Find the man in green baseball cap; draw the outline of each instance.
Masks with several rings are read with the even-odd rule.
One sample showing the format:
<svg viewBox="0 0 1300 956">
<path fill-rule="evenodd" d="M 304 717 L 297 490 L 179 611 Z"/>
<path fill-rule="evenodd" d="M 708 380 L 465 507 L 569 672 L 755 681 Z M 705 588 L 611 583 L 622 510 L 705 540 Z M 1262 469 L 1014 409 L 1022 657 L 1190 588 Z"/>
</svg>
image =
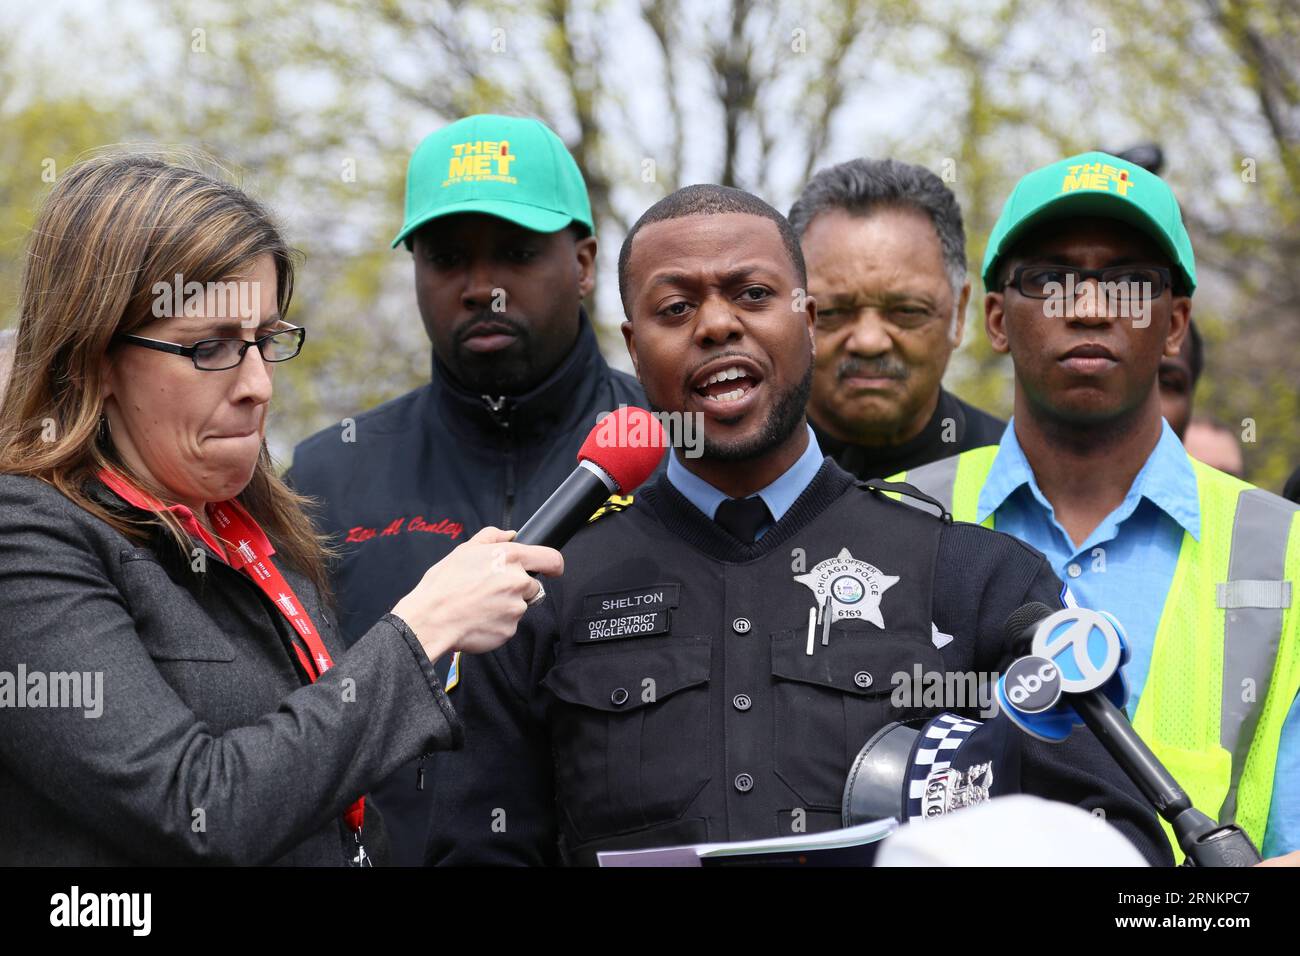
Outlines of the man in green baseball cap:
<svg viewBox="0 0 1300 956">
<path fill-rule="evenodd" d="M 557 134 L 536 119 L 476 114 L 439 129 L 420 142 L 408 165 L 404 222 L 393 243 L 411 251 L 416 304 L 433 348 L 431 383 L 316 434 L 298 446 L 289 478 L 298 490 L 322 500 L 316 523 L 344 545 L 333 579 L 344 638 L 350 643 L 362 635 L 452 549 L 485 527 L 519 528 L 571 472 L 577 452 L 601 413 L 625 404 L 644 405 L 644 394 L 634 378 L 608 368 L 582 302 L 592 290 L 597 247 L 586 186 L 577 165 Z M 384 815 L 395 864 L 421 864 L 435 782 L 414 765 L 402 768 L 369 797 Z M 460 670 L 457 659 L 438 661 L 435 672 L 455 703 Z"/>
<path fill-rule="evenodd" d="M 596 246 L 592 216 L 584 179 L 558 135 L 536 119 L 486 115 L 469 116 L 429 135 L 417 148 L 408 166 L 404 223 L 392 245 L 404 244 L 414 255 L 417 303 L 436 353 L 456 379 L 474 391 L 505 395 L 523 393 L 541 381 L 571 349 L 579 333 L 580 300 L 593 289 Z"/>
<path fill-rule="evenodd" d="M 1267 856 L 1300 848 L 1300 789 L 1293 784 L 1300 757 L 1300 606 L 1293 606 L 1291 578 L 1300 573 L 1300 507 L 1191 459 L 1163 416 L 1157 379 L 1162 358 L 1177 356 L 1189 328 L 1196 277 L 1193 252 L 1174 193 L 1160 177 L 1117 156 L 1091 151 L 1030 172 L 1015 186 L 993 230 L 983 264 L 986 332 L 995 351 L 1012 355 L 1015 378 L 1014 415 L 999 444 L 917 468 L 900 477 L 945 502 L 957 520 L 979 522 L 1012 534 L 1044 553 L 1080 605 L 1111 612 L 1124 624 L 1130 650 L 1127 709 L 1135 728 L 1204 813 L 1241 826 Z"/>
</svg>

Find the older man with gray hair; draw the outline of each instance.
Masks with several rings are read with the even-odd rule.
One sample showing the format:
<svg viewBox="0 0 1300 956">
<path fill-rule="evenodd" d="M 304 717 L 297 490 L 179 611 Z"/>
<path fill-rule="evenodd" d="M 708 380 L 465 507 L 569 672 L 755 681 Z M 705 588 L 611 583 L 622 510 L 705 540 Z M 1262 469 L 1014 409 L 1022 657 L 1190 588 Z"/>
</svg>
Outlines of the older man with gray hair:
<svg viewBox="0 0 1300 956">
<path fill-rule="evenodd" d="M 799 237 L 808 272 L 808 291 L 817 301 L 815 372 L 807 413 L 821 447 L 844 468 L 861 478 L 881 477 L 977 447 L 997 443 L 1006 424 L 944 391 L 940 383 L 953 350 L 961 343 L 971 286 L 968 280 L 962 214 L 954 195 L 936 175 L 922 167 L 893 160 L 856 159 L 819 171 L 805 188 L 788 216 Z"/>
</svg>

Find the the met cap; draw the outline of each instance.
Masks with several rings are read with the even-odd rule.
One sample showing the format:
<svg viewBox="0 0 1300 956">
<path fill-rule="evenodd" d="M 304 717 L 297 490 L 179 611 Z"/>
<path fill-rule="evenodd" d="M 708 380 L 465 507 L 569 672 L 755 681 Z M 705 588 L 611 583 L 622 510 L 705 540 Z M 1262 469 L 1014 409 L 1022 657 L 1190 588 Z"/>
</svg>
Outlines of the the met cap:
<svg viewBox="0 0 1300 956">
<path fill-rule="evenodd" d="M 427 136 L 417 147 L 408 166 L 405 205 L 405 222 L 392 244 L 393 248 L 405 240 L 409 249 L 411 233 L 438 217 L 459 213 L 482 213 L 505 219 L 530 230 L 547 233 L 558 231 L 576 220 L 594 232 L 590 203 L 584 180 L 571 154 L 553 131 L 536 119 L 480 114 L 459 120 Z"/>
<path fill-rule="evenodd" d="M 1146 233 L 1168 255 L 1188 294 L 1195 290 L 1196 276 L 1193 251 L 1174 193 L 1161 178 L 1139 166 L 1107 153 L 1096 151 L 1075 155 L 1029 173 L 1018 182 L 1004 206 L 990 236 L 981 272 L 986 289 L 993 289 L 1000 260 L 1026 230 L 1050 221 L 1071 217 L 1101 217 L 1123 221 Z"/>
</svg>

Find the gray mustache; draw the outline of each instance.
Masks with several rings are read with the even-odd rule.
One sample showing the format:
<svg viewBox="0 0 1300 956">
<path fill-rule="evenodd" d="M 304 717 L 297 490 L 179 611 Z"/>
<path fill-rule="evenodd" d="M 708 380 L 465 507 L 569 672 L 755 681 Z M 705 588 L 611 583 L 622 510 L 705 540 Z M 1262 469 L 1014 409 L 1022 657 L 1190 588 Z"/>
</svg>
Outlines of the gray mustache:
<svg viewBox="0 0 1300 956">
<path fill-rule="evenodd" d="M 848 359 L 841 363 L 837 371 L 837 378 L 841 381 L 850 377 L 877 377 L 904 380 L 909 376 L 910 371 L 906 365 L 884 358 L 872 360 L 856 359 Z"/>
</svg>

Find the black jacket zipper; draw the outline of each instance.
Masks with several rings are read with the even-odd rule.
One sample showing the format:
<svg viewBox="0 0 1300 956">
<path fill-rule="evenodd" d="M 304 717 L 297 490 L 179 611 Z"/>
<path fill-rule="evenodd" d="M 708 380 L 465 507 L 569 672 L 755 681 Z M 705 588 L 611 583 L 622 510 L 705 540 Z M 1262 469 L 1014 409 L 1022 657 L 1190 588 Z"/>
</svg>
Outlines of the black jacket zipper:
<svg viewBox="0 0 1300 956">
<path fill-rule="evenodd" d="M 504 502 L 500 527 L 504 529 L 510 529 L 513 521 L 513 508 L 516 491 L 515 482 L 515 450 L 510 429 L 510 409 L 507 396 L 495 397 L 485 394 L 480 396 L 489 409 L 495 421 L 505 434 L 507 446 L 505 454 L 506 471 L 505 476 Z"/>
</svg>

